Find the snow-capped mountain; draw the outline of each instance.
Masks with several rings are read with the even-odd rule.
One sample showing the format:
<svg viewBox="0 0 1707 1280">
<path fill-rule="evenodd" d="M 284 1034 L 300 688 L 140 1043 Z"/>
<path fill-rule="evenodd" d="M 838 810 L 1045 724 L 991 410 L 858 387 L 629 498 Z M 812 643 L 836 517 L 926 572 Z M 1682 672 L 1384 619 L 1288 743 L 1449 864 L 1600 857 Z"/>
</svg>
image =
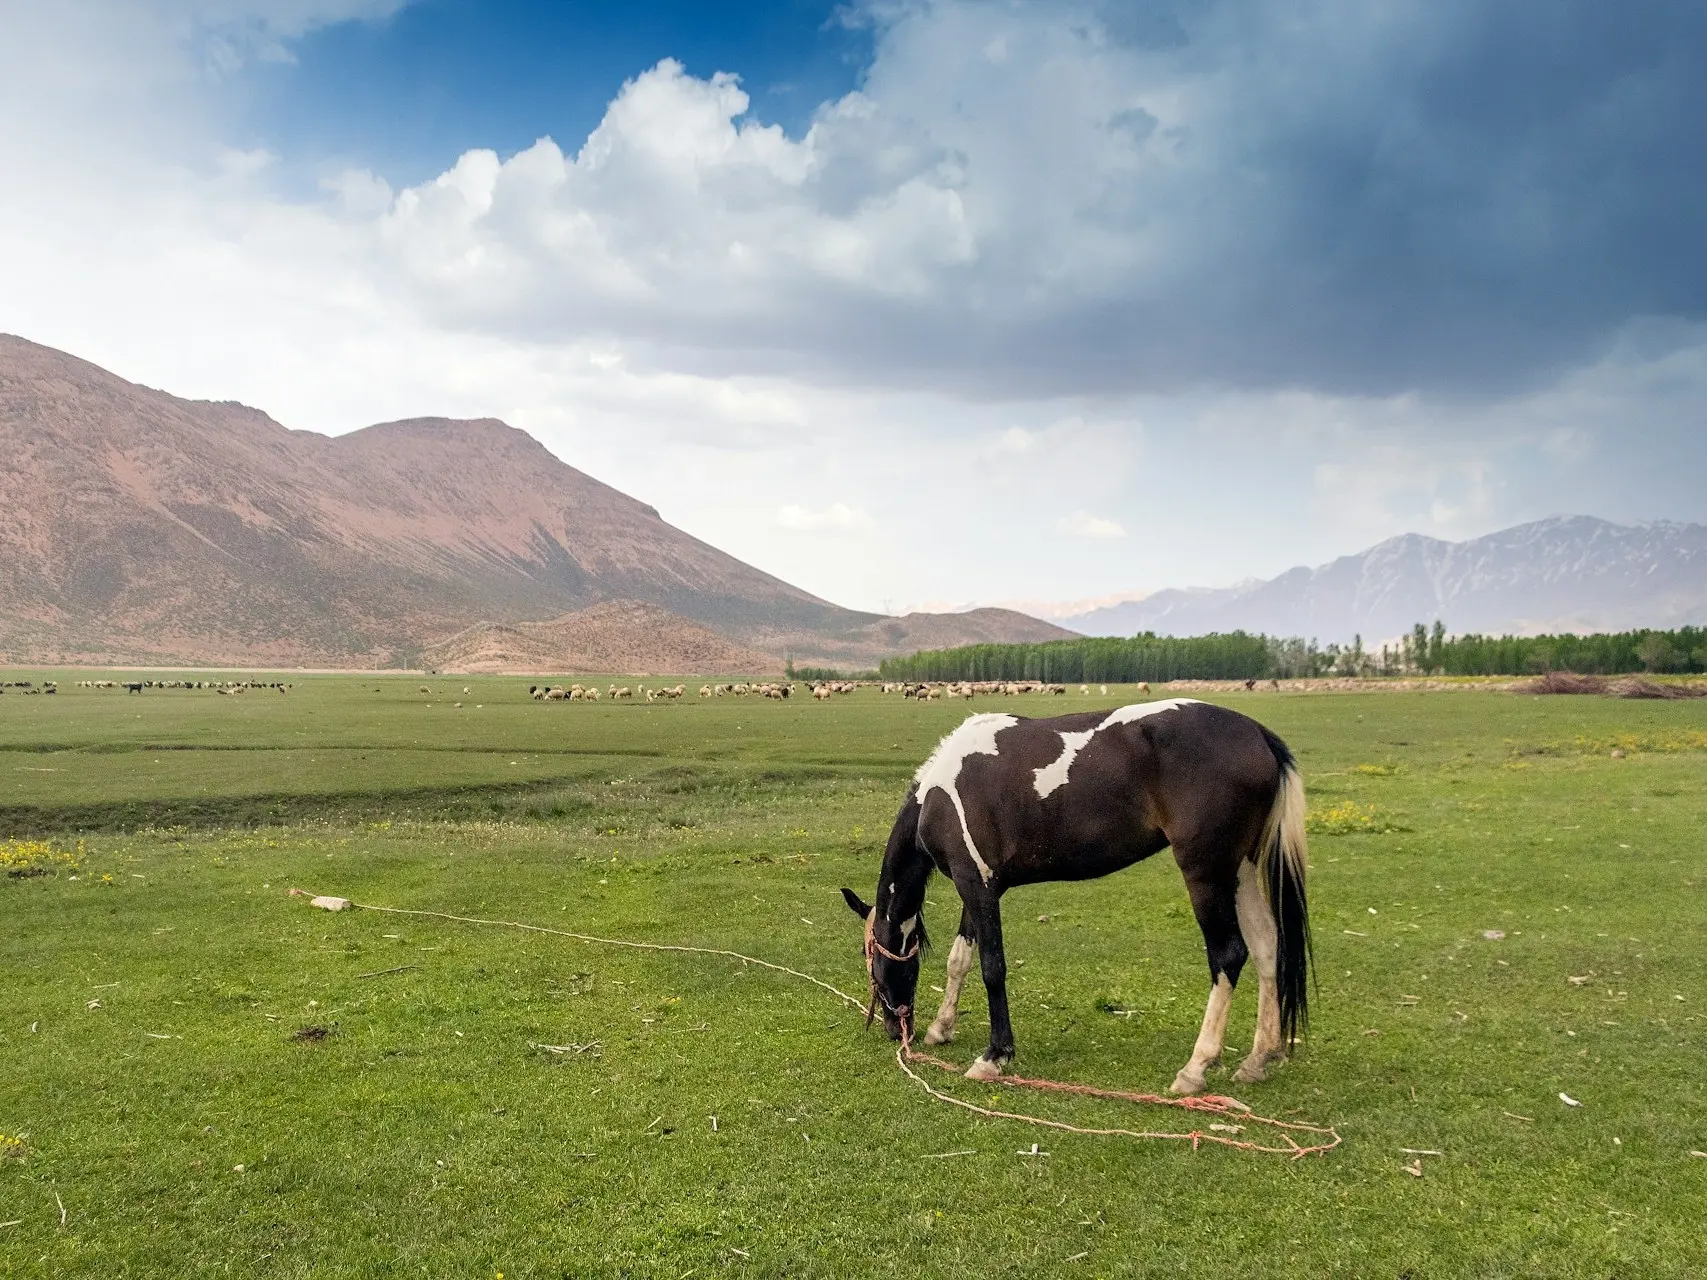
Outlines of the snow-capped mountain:
<svg viewBox="0 0 1707 1280">
<path fill-rule="evenodd" d="M 1128 635 L 1144 631 L 1185 636 L 1237 629 L 1345 642 L 1360 633 L 1368 642 L 1398 635 L 1416 623 L 1443 620 L 1449 631 L 1524 634 L 1664 628 L 1707 622 L 1707 525 L 1666 522 L 1625 526 L 1585 516 L 1545 519 L 1458 543 L 1408 533 L 1315 568 L 1297 567 L 1273 579 L 1222 589 L 1165 590 L 1149 597 L 1061 620 L 1069 628 L 1092 635 Z"/>
</svg>

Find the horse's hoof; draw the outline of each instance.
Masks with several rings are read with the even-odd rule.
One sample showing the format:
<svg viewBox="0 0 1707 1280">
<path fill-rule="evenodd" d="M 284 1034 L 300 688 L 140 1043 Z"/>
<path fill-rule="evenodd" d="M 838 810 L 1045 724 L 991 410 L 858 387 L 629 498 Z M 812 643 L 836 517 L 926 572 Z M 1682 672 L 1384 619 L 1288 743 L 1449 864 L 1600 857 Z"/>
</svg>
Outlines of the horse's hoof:
<svg viewBox="0 0 1707 1280">
<path fill-rule="evenodd" d="M 1001 1069 L 1000 1065 L 983 1057 L 979 1057 L 965 1073 L 966 1078 L 977 1081 L 988 1081 L 997 1079 L 1000 1075 Z"/>
<path fill-rule="evenodd" d="M 954 1030 L 950 1028 L 946 1030 L 940 1028 L 937 1023 L 933 1023 L 927 1030 L 923 1038 L 923 1043 L 928 1046 L 934 1046 L 951 1043 L 954 1037 Z"/>
<path fill-rule="evenodd" d="M 1181 1069 L 1177 1074 L 1174 1081 L 1170 1087 L 1170 1092 L 1177 1095 L 1193 1095 L 1201 1093 L 1205 1086 L 1205 1077 L 1201 1074 L 1193 1075 L 1186 1069 Z"/>
<path fill-rule="evenodd" d="M 1253 1055 L 1242 1063 L 1232 1076 L 1234 1082 L 1240 1084 L 1251 1084 L 1264 1082 L 1267 1078 L 1266 1057 L 1260 1058 Z"/>
</svg>

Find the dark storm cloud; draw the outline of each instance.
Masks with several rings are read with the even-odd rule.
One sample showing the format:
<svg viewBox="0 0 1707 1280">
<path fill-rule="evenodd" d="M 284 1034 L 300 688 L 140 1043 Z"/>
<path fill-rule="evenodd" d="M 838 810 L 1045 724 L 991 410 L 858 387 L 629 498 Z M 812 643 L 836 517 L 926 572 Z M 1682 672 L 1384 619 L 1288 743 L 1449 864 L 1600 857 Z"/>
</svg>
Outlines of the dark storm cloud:
<svg viewBox="0 0 1707 1280">
<path fill-rule="evenodd" d="M 1080 214 L 1114 233 L 1162 228 L 1175 268 L 1151 277 L 1116 273 L 1109 288 L 943 335 L 935 345 L 906 330 L 888 354 L 916 353 L 921 377 L 938 356 L 953 364 L 1004 349 L 979 372 L 1003 385 L 1163 389 L 1184 384 L 1297 385 L 1351 392 L 1504 390 L 1537 381 L 1597 354 L 1630 319 L 1707 315 L 1707 6 L 1654 0 L 1619 6 L 1591 3 L 1275 4 L 1239 0 L 1219 5 L 1114 5 L 1102 11 L 1105 35 L 1132 48 L 1135 86 L 1159 79 L 1196 96 L 1181 127 L 1181 171 L 1110 183 L 1102 206 Z"/>
<path fill-rule="evenodd" d="M 1635 316 L 1700 317 L 1707 308 L 1707 167 L 1702 164 L 1701 122 L 1707 114 L 1707 8 L 1680 3 L 1567 3 L 1429 4 L 1397 34 L 1387 31 L 1361 68 L 1356 50 L 1326 56 L 1337 37 L 1329 14 L 1305 40 L 1279 33 L 1250 6 L 1236 8 L 1235 32 L 1268 34 L 1273 45 L 1232 44 L 1225 68 L 1270 62 L 1276 50 L 1297 56 L 1300 72 L 1317 64 L 1327 83 L 1287 101 L 1285 77 L 1254 76 L 1261 93 L 1243 104 L 1248 129 L 1229 152 L 1223 190 L 1234 199 L 1256 174 L 1264 189 L 1252 206 L 1250 306 L 1234 365 L 1260 381 L 1303 375 L 1352 390 L 1509 382 L 1582 357 Z"/>
</svg>

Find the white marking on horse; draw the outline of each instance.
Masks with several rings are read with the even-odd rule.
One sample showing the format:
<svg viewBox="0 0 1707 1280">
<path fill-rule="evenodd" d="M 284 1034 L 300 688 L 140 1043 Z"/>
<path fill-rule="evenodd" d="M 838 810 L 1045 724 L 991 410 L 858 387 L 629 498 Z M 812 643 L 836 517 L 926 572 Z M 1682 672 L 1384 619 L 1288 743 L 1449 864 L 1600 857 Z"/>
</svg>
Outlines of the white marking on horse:
<svg viewBox="0 0 1707 1280">
<path fill-rule="evenodd" d="M 907 941 L 917 927 L 918 917 L 914 915 L 901 922 L 899 927 L 904 946 Z"/>
<path fill-rule="evenodd" d="M 1091 730 L 1060 733 L 1063 745 L 1062 754 L 1050 764 L 1034 770 L 1034 787 L 1040 799 L 1048 796 L 1067 782 L 1071 766 L 1077 755 L 1099 731 L 1116 725 L 1128 723 L 1199 701 L 1195 699 L 1178 698 L 1140 704 L 1132 704 L 1114 709 Z"/>
<path fill-rule="evenodd" d="M 1063 744 L 1062 754 L 1052 763 L 1034 771 L 1034 785 L 1039 798 L 1044 798 L 1066 783 L 1073 759 L 1095 734 L 1098 729 L 1094 729 L 1077 732 L 1064 732 L 1060 734 Z"/>
<path fill-rule="evenodd" d="M 1224 973 L 1218 976 L 1209 996 L 1201 1029 L 1190 1060 L 1176 1075 L 1171 1091 L 1177 1094 L 1195 1094 L 1203 1091 L 1207 1068 L 1221 1058 L 1228 1012 L 1234 989 L 1230 978 Z"/>
<path fill-rule="evenodd" d="M 1237 1083 L 1252 1083 L 1266 1079 L 1266 1063 L 1285 1052 L 1281 1039 L 1277 984 L 1278 930 L 1262 887 L 1262 876 L 1256 863 L 1244 861 L 1239 864 L 1235 904 L 1240 929 L 1259 980 L 1259 998 L 1257 1028 L 1251 1052 L 1233 1077 Z"/>
<path fill-rule="evenodd" d="M 968 827 L 964 806 L 956 786 L 965 757 L 978 754 L 999 755 L 995 738 L 1000 731 L 1019 723 L 1018 717 L 1000 713 L 986 713 L 971 716 L 943 739 L 915 775 L 919 804 L 923 804 L 932 788 L 944 790 L 956 810 L 966 847 L 984 882 L 989 883 L 992 872 L 975 845 Z"/>
</svg>

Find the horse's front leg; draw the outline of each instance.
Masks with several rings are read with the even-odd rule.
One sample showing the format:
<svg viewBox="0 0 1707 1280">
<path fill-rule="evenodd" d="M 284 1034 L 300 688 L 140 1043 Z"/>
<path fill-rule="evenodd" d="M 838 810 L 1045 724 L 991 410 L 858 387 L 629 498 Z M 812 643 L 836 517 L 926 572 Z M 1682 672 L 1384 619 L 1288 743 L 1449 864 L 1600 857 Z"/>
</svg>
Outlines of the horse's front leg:
<svg viewBox="0 0 1707 1280">
<path fill-rule="evenodd" d="M 964 907 L 959 927 L 948 957 L 944 997 L 934 1020 L 924 1034 L 924 1044 L 937 1045 L 951 1042 L 954 1038 L 960 992 L 964 981 L 971 968 L 976 948 L 974 926 L 969 912 Z"/>
<path fill-rule="evenodd" d="M 1015 1044 L 1011 1026 L 1006 988 L 1006 967 L 1002 939 L 999 903 L 996 893 L 981 885 L 974 897 L 967 899 L 968 910 L 972 917 L 988 1004 L 991 1033 L 989 1046 L 965 1073 L 968 1078 L 976 1080 L 995 1079 L 1014 1056 Z"/>
</svg>

